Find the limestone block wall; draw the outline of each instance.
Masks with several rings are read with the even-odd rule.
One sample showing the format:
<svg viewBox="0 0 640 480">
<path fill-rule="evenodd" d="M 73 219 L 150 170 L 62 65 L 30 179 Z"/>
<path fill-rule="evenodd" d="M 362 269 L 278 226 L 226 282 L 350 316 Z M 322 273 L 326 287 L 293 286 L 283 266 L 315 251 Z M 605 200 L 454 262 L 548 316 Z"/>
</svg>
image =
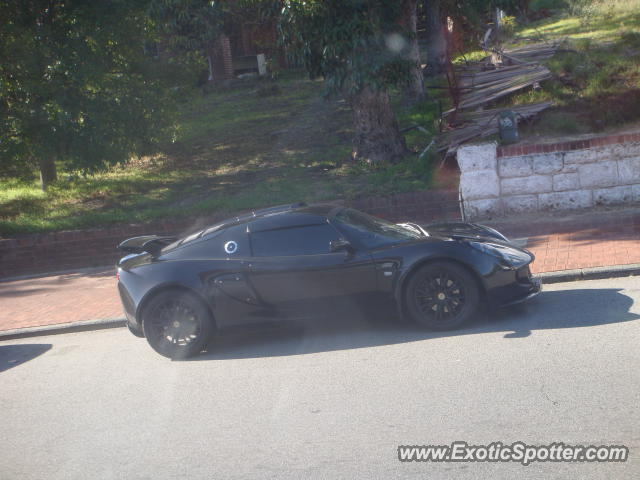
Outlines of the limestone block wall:
<svg viewBox="0 0 640 480">
<path fill-rule="evenodd" d="M 461 170 L 460 191 L 465 218 L 471 219 L 496 217 L 524 212 L 585 208 L 597 205 L 622 204 L 640 201 L 640 133 L 595 138 L 588 140 L 541 145 L 498 147 L 495 142 L 461 147 L 458 151 L 458 162 Z"/>
</svg>

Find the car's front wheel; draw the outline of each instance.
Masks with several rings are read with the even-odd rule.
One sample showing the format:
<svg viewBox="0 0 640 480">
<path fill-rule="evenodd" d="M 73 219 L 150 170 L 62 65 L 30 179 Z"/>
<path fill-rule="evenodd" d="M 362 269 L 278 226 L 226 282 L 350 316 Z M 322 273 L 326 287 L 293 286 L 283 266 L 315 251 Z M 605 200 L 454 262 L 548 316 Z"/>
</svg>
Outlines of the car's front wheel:
<svg viewBox="0 0 640 480">
<path fill-rule="evenodd" d="M 416 322 L 433 330 L 448 330 L 458 328 L 468 320 L 477 310 L 480 299 L 480 291 L 474 276 L 463 267 L 451 262 L 440 261 L 428 264 L 422 267 L 411 276 L 405 289 L 405 303 L 409 316 Z"/>
<path fill-rule="evenodd" d="M 143 331 L 148 342 L 155 351 L 166 357 L 173 359 L 182 359 L 196 355 L 202 351 L 213 330 L 213 321 L 207 308 L 200 299 L 193 294 L 183 291 L 172 290 L 161 292 L 152 298 L 144 309 L 143 316 Z"/>
</svg>

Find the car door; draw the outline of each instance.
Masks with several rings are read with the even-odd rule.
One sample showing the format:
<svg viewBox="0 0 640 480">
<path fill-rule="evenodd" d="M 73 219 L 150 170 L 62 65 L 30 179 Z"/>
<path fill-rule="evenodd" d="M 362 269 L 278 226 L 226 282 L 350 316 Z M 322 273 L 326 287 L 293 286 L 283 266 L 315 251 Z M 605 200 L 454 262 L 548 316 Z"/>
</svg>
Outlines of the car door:
<svg viewBox="0 0 640 480">
<path fill-rule="evenodd" d="M 339 301 L 355 301 L 376 291 L 376 274 L 371 257 L 367 252 L 354 250 L 330 251 L 331 242 L 342 238 L 341 234 L 331 225 L 325 221 L 321 223 L 250 232 L 250 240 L 253 256 L 248 270 L 250 281 L 261 300 L 273 306 L 281 316 L 288 317 L 306 316 L 329 312 L 337 306 Z"/>
<path fill-rule="evenodd" d="M 271 309 L 259 302 L 257 296 L 248 279 L 247 273 L 251 258 L 246 223 L 224 229 L 219 232 L 215 232 L 193 247 L 192 258 L 203 259 L 198 261 L 200 271 L 199 275 L 204 289 L 204 295 L 210 300 L 217 325 L 221 327 L 236 326 L 260 321 L 264 317 L 268 317 L 272 314 Z"/>
</svg>

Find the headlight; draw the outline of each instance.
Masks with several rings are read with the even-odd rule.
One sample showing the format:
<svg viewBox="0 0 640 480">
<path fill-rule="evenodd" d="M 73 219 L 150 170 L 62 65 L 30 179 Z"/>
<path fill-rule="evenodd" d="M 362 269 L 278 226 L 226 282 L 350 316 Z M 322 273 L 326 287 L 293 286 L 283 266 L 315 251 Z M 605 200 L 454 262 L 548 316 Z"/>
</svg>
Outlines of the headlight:
<svg viewBox="0 0 640 480">
<path fill-rule="evenodd" d="M 469 245 L 478 250 L 489 255 L 496 257 L 502 260 L 508 267 L 516 269 L 525 265 L 531 261 L 532 257 L 527 253 L 508 246 L 490 243 L 475 242 L 471 241 Z"/>
</svg>

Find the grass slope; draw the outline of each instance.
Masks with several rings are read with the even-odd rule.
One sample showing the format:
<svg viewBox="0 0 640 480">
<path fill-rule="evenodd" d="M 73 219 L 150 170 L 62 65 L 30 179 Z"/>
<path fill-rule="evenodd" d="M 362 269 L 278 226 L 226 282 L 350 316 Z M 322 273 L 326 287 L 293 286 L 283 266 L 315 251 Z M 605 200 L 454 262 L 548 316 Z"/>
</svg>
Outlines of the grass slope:
<svg viewBox="0 0 640 480">
<path fill-rule="evenodd" d="M 232 211 L 294 201 L 315 201 L 430 188 L 432 165 L 430 158 L 422 161 L 412 154 L 401 164 L 370 172 L 349 162 L 352 133 L 351 113 L 344 101 L 323 99 L 322 83 L 303 79 L 301 75 L 291 74 L 275 83 L 256 81 L 240 82 L 231 88 L 214 90 L 207 95 L 198 90 L 186 93 L 180 111 L 177 139 L 168 142 L 161 154 L 153 158 L 134 159 L 128 164 L 91 176 L 84 177 L 73 172 L 60 174 L 60 180 L 45 193 L 41 192 L 36 181 L 0 180 L 0 236 L 91 227 L 120 222 L 142 222 L 160 218 L 200 216 L 215 212 Z M 429 127 L 436 115 L 433 105 L 425 104 L 406 109 L 396 100 L 401 125 L 418 124 Z M 423 149 L 431 139 L 423 133 L 412 131 L 407 136 L 408 146 L 417 151 Z"/>
<path fill-rule="evenodd" d="M 401 164 L 370 171 L 349 162 L 352 132 L 351 113 L 343 100 L 323 100 L 321 82 L 306 80 L 300 75 L 288 74 L 274 85 L 270 82 L 248 81 L 236 84 L 231 88 L 214 90 L 206 95 L 199 91 L 186 92 L 180 110 L 177 138 L 167 143 L 161 154 L 153 158 L 134 159 L 127 164 L 93 176 L 83 177 L 73 172 L 60 174 L 61 179 L 45 193 L 41 192 L 35 180 L 0 179 L 0 236 L 100 226 L 119 222 L 142 222 L 160 218 L 197 216 L 301 200 L 313 201 L 425 189 L 435 185 L 433 157 L 423 160 L 412 154 Z M 543 113 L 534 125 L 523 129 L 523 136 L 583 134 L 615 128 L 640 119 L 640 0 L 595 1 L 589 8 L 570 15 L 565 13 L 517 28 L 514 44 L 566 39 L 572 52 L 559 54 L 548 63 L 556 78 L 542 84 L 542 88 L 528 90 L 497 103 L 502 106 L 550 99 L 555 106 Z M 394 102 L 401 127 L 416 123 L 432 130 L 436 113 L 433 103 L 404 108 L 396 94 Z M 408 146 L 415 152 L 421 151 L 430 141 L 429 136 L 417 131 L 407 133 Z M 475 58 L 472 51 L 466 58 Z"/>
<path fill-rule="evenodd" d="M 554 107 L 544 112 L 533 126 L 524 129 L 525 136 L 549 136 L 593 133 L 614 130 L 640 119 L 640 0 L 610 0 L 594 2 L 571 15 L 563 14 L 536 22 L 519 29 L 514 43 L 563 41 L 566 51 L 558 54 L 547 63 L 555 78 L 542 84 L 542 88 L 527 90 L 506 100 L 503 104 L 517 104 L 548 100 L 554 102 Z"/>
</svg>

